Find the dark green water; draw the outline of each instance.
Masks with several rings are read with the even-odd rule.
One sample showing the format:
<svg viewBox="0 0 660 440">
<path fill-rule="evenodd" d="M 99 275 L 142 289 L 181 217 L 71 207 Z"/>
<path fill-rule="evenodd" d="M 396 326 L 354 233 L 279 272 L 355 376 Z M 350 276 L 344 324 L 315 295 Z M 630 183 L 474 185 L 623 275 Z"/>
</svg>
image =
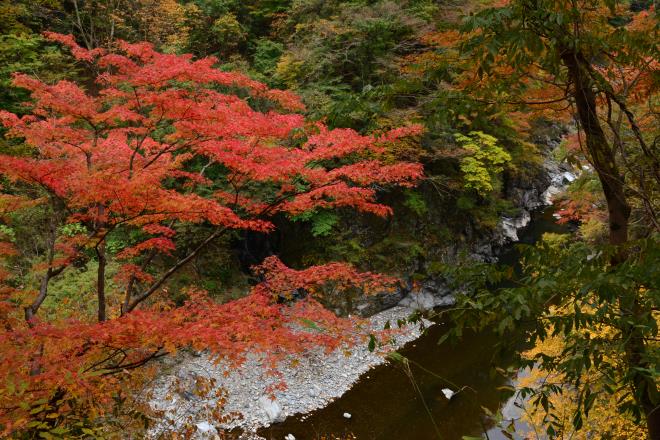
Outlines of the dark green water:
<svg viewBox="0 0 660 440">
<path fill-rule="evenodd" d="M 289 432 L 298 440 L 318 439 L 325 435 L 330 438 L 351 433 L 359 440 L 420 440 L 431 439 L 458 440 L 465 436 L 486 436 L 492 440 L 506 439 L 486 416 L 482 406 L 496 413 L 506 402 L 509 396 L 501 387 L 508 385 L 513 378 L 492 373 L 494 366 L 507 367 L 517 352 L 524 348 L 524 334 L 502 340 L 490 333 L 468 334 L 456 345 L 445 343 L 438 347 L 437 342 L 451 323 L 440 323 L 429 329 L 428 333 L 399 351 L 413 362 L 408 373 L 398 364 L 381 365 L 367 373 L 343 396 L 326 407 L 307 415 L 303 421 L 300 416 L 290 417 L 283 422 L 262 430 L 258 434 L 270 439 L 283 439 Z M 531 224 L 519 234 L 522 243 L 534 243 L 545 232 L 566 232 L 565 228 L 555 224 L 550 209 L 533 216 Z M 440 391 L 447 387 L 454 389 L 449 383 L 469 387 L 448 401 Z M 501 261 L 508 264 L 514 263 L 519 258 L 515 248 L 511 247 L 501 256 Z M 349 419 L 342 417 L 345 411 L 353 416 Z"/>
</svg>

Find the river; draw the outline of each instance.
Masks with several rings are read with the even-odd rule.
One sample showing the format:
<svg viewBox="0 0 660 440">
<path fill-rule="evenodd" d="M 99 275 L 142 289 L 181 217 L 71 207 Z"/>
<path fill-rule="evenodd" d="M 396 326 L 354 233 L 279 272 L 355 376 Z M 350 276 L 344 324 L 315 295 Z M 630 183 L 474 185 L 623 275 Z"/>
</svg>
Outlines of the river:
<svg viewBox="0 0 660 440">
<path fill-rule="evenodd" d="M 400 352 L 411 361 L 409 370 L 397 363 L 384 364 L 366 373 L 349 391 L 326 407 L 309 414 L 289 417 L 285 421 L 260 430 L 258 434 L 269 439 L 283 439 L 290 433 L 298 440 L 353 438 L 361 440 L 424 440 L 428 439 L 459 440 L 464 436 L 486 437 L 492 440 L 507 439 L 486 415 L 483 406 L 493 413 L 505 407 L 510 396 L 501 388 L 511 384 L 515 378 L 493 373 L 493 366 L 507 368 L 517 352 L 525 348 L 525 340 L 523 332 L 504 341 L 489 332 L 466 334 L 458 344 L 444 343 L 438 347 L 437 341 L 451 324 L 439 322 L 420 338 L 404 347 Z M 555 223 L 550 208 L 533 214 L 531 223 L 519 233 L 520 243 L 533 244 L 545 232 L 566 232 L 566 228 Z M 503 251 L 500 262 L 513 265 L 520 257 L 514 245 Z M 442 393 L 443 388 L 457 389 L 456 385 L 465 389 L 450 400 L 446 399 Z M 349 412 L 350 419 L 343 416 Z"/>
</svg>

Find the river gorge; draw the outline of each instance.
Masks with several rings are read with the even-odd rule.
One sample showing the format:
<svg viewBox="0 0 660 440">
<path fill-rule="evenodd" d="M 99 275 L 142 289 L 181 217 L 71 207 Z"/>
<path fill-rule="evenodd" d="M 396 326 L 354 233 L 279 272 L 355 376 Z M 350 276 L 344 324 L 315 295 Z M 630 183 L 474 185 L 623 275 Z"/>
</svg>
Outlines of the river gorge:
<svg viewBox="0 0 660 440">
<path fill-rule="evenodd" d="M 494 367 L 507 368 L 516 351 L 526 348 L 523 333 L 503 341 L 491 333 L 468 334 L 456 346 L 446 342 L 438 347 L 438 340 L 452 323 L 439 321 L 418 339 L 407 344 L 399 353 L 411 361 L 409 371 L 398 363 L 388 363 L 379 366 L 365 374 L 347 393 L 324 408 L 309 414 L 289 417 L 285 421 L 260 430 L 259 435 L 269 439 L 283 439 L 290 433 L 297 439 L 315 439 L 333 435 L 343 438 L 351 433 L 358 439 L 398 440 L 405 439 L 438 439 L 459 440 L 464 436 L 483 436 L 487 431 L 489 440 L 506 438 L 486 416 L 482 406 L 495 413 L 502 409 L 505 417 L 518 415 L 507 394 L 501 387 L 511 385 L 516 377 L 494 374 Z M 555 224 L 552 207 L 533 213 L 531 223 L 519 232 L 520 243 L 532 244 L 546 232 L 566 232 L 566 227 Z M 500 257 L 501 263 L 512 264 L 519 258 L 515 246 L 509 246 Z M 446 388 L 462 391 L 448 400 L 441 391 Z M 496 351 L 504 341 L 509 352 L 494 358 Z M 351 414 L 350 420 L 344 417 L 344 413 Z"/>
<path fill-rule="evenodd" d="M 203 354 L 173 364 L 156 387 L 151 402 L 153 408 L 162 412 L 163 418 L 150 432 L 152 437 L 193 424 L 198 438 L 215 438 L 219 432 L 210 415 L 217 402 L 213 397 L 204 399 L 194 395 L 193 388 L 198 378 L 213 379 L 227 394 L 223 411 L 237 415 L 224 421 L 218 428 L 231 431 L 242 438 L 291 439 L 310 439 L 354 436 L 359 439 L 460 439 L 464 436 L 479 436 L 488 432 L 488 439 L 503 438 L 483 408 L 493 413 L 502 412 L 505 418 L 515 418 L 518 414 L 507 388 L 515 379 L 515 375 L 495 374 L 495 367 L 505 370 L 517 352 L 525 348 L 524 332 L 520 332 L 503 342 L 491 333 L 467 334 L 457 345 L 437 343 L 452 323 L 437 317 L 425 322 L 424 330 L 413 324 L 404 327 L 395 339 L 394 349 L 407 359 L 406 363 L 386 361 L 386 353 L 370 352 L 364 340 L 347 351 L 338 350 L 330 354 L 319 351 L 279 368 L 280 378 L 270 377 L 260 356 L 252 356 L 237 370 L 225 370 Z M 532 211 L 527 226 L 515 230 L 519 244 L 533 244 L 546 232 L 566 232 L 566 226 L 558 225 L 553 215 L 554 208 Z M 429 308 L 425 298 L 411 304 L 410 293 L 399 305 L 374 314 L 369 320 L 374 331 L 382 329 L 385 323 L 404 319 L 416 308 Z M 500 263 L 515 265 L 519 257 L 517 246 L 510 244 L 503 247 L 498 257 Z M 274 392 L 275 399 L 271 400 L 267 389 L 281 379 L 287 384 L 287 389 Z M 442 390 L 450 390 L 457 393 L 448 400 Z M 451 295 L 434 300 L 446 305 Z"/>
</svg>

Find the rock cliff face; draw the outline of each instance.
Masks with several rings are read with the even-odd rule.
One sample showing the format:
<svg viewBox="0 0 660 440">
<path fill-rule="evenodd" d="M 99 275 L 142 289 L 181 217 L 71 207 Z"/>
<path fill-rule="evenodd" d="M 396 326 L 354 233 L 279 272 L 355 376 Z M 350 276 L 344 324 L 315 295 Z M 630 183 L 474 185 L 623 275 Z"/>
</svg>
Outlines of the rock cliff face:
<svg viewBox="0 0 660 440">
<path fill-rule="evenodd" d="M 518 231 L 530 224 L 532 212 L 552 204 L 552 197 L 559 192 L 569 183 L 576 178 L 568 169 L 551 159 L 546 159 L 540 174 L 535 178 L 526 182 L 517 181 L 510 183 L 506 190 L 508 199 L 512 201 L 518 210 L 518 215 L 511 217 L 502 217 L 497 229 L 490 236 L 483 239 L 473 246 L 471 254 L 472 258 L 478 261 L 496 262 L 505 245 L 518 241 Z"/>
<path fill-rule="evenodd" d="M 557 163 L 552 157 L 552 151 L 560 144 L 560 135 L 556 134 L 538 137 L 534 140 L 544 151 L 546 159 L 543 165 L 532 178 L 510 180 L 505 182 L 504 190 L 506 197 L 517 209 L 517 215 L 510 217 L 502 217 L 496 229 L 466 244 L 449 243 L 442 251 L 445 262 L 457 261 L 461 254 L 467 254 L 473 261 L 488 262 L 496 262 L 503 249 L 509 244 L 519 241 L 518 233 L 530 223 L 533 212 L 552 204 L 552 197 L 559 192 L 576 177 L 567 166 Z M 409 282 L 395 291 L 373 295 L 352 300 L 350 310 L 340 311 L 369 316 L 397 305 L 416 310 L 428 310 L 435 307 L 451 305 L 455 301 L 451 290 L 447 286 L 446 282 L 440 278 L 431 277 L 420 283 Z M 477 231 L 469 230 L 465 233 L 469 236 L 477 236 Z"/>
<path fill-rule="evenodd" d="M 534 136 L 533 141 L 542 152 L 546 159 L 541 167 L 536 171 L 532 177 L 511 179 L 505 181 L 504 195 L 506 199 L 511 201 L 518 210 L 518 214 L 512 217 L 502 217 L 497 229 L 487 236 L 479 240 L 472 246 L 470 254 L 477 261 L 495 262 L 505 245 L 518 241 L 518 231 L 527 226 L 531 220 L 531 213 L 544 207 L 552 204 L 552 197 L 559 192 L 571 181 L 576 179 L 568 166 L 559 163 L 553 159 L 553 152 L 558 148 L 564 131 L 558 127 L 550 127 L 550 129 L 541 130 Z"/>
</svg>

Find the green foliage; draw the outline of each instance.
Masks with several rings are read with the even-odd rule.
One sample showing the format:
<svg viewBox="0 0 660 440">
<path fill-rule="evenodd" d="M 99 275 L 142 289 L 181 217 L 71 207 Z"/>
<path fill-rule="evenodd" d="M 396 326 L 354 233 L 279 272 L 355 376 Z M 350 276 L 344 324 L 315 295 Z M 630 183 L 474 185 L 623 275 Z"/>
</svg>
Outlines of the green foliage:
<svg viewBox="0 0 660 440">
<path fill-rule="evenodd" d="M 422 0 L 420 1 L 411 1 L 409 10 L 412 14 L 421 19 L 429 22 L 435 19 L 435 18 L 441 10 L 437 3 L 431 0 Z"/>
<path fill-rule="evenodd" d="M 589 243 L 598 244 L 602 244 L 607 243 L 609 231 L 608 225 L 604 221 L 594 218 L 588 219 L 580 224 L 579 229 L 579 233 L 582 239 Z"/>
<path fill-rule="evenodd" d="M 36 287 L 38 282 L 30 279 L 31 270 L 34 263 L 42 262 L 44 259 L 48 220 L 54 215 L 51 210 L 42 206 L 37 206 L 13 212 L 12 214 L 3 216 L 2 220 L 2 232 L 6 234 L 13 244 L 21 251 L 12 258 L 12 265 L 15 267 L 17 276 L 15 280 L 16 284 L 21 284 L 30 283 Z"/>
<path fill-rule="evenodd" d="M 96 280 L 98 262 L 91 260 L 84 267 L 68 269 L 50 283 L 48 295 L 42 307 L 47 316 L 61 318 L 84 316 L 93 319 L 97 311 Z M 106 284 L 108 292 L 115 292 L 120 289 L 112 280 L 118 273 L 119 264 L 111 262 L 106 269 L 108 280 Z M 107 303 L 117 308 L 120 298 L 109 297 Z M 34 280 L 35 288 L 40 280 Z"/>
<path fill-rule="evenodd" d="M 384 92 L 388 89 L 385 85 L 398 79 L 396 57 L 406 52 L 421 24 L 420 20 L 406 9 L 406 3 L 399 5 L 391 2 L 379 1 L 366 5 L 355 2 L 316 4 L 312 2 L 295 2 L 291 9 L 290 22 L 294 31 L 290 38 L 292 42 L 288 49 L 280 59 L 274 77 L 283 84 L 300 92 L 306 99 L 314 115 L 327 116 L 331 126 L 350 126 L 358 129 L 373 128 L 375 120 L 384 113 Z"/>
<path fill-rule="evenodd" d="M 270 75 L 275 69 L 280 58 L 284 51 L 284 47 L 281 43 L 265 38 L 261 38 L 256 42 L 253 60 L 253 66 L 256 71 L 263 75 Z"/>
<path fill-rule="evenodd" d="M 262 39 L 270 37 L 272 22 L 285 12 L 290 4 L 290 0 L 193 0 L 187 3 L 187 25 L 190 29 L 187 50 L 199 55 L 221 55 L 226 61 L 229 56 L 240 56 L 247 58 L 248 53 L 254 50 Z"/>
<path fill-rule="evenodd" d="M 31 435 L 25 438 L 35 438 L 49 440 L 78 439 L 87 439 L 102 440 L 106 438 L 107 427 L 99 426 L 98 422 L 92 417 L 86 415 L 70 414 L 64 416 L 57 411 L 65 404 L 75 405 L 75 399 L 59 399 L 55 401 L 49 401 L 45 399 L 39 399 L 26 408 L 30 410 L 30 414 L 36 419 L 27 425 Z M 21 402 L 21 406 L 28 405 L 27 402 Z"/>
<path fill-rule="evenodd" d="M 318 211 L 307 211 L 299 215 L 292 218 L 295 221 L 305 221 L 311 223 L 311 232 L 314 237 L 322 237 L 330 235 L 330 234 L 341 218 L 335 212 L 324 210 Z"/>
<path fill-rule="evenodd" d="M 420 260 L 424 259 L 428 251 L 425 247 L 423 242 L 415 240 L 414 237 L 391 235 L 369 248 L 372 259 L 381 260 L 380 267 L 387 267 L 391 270 L 397 268 L 401 268 L 408 271 L 416 269 Z"/>
<path fill-rule="evenodd" d="M 29 33 L 35 28 L 39 26 L 44 19 L 62 7 L 59 0 L 0 0 L 0 16 L 2 19 L 0 22 L 0 34 L 12 34 L 16 35 Z"/>
<path fill-rule="evenodd" d="M 76 235 L 85 233 L 87 230 L 83 224 L 79 223 L 71 223 L 63 225 L 59 228 L 59 234 L 71 237 Z"/>
<path fill-rule="evenodd" d="M 414 212 L 416 215 L 421 216 L 428 212 L 428 207 L 422 195 L 417 192 L 413 190 L 405 191 L 405 195 L 404 205 Z"/>
<path fill-rule="evenodd" d="M 8 110 L 14 112 L 21 112 L 20 104 L 29 97 L 23 90 L 12 87 L 10 83 L 12 74 L 18 72 L 36 74 L 47 81 L 54 81 L 63 78 L 65 74 L 75 73 L 75 71 L 62 54 L 57 46 L 45 43 L 43 38 L 39 35 L 22 33 L 23 34 L 10 34 L 0 35 L 0 109 Z"/>
<path fill-rule="evenodd" d="M 224 54 L 228 53 L 234 50 L 242 43 L 246 40 L 247 36 L 241 25 L 234 14 L 227 13 L 214 20 L 211 30 L 214 40 L 218 42 L 217 49 L 219 53 Z"/>
<path fill-rule="evenodd" d="M 16 234 L 14 230 L 10 227 L 6 225 L 2 224 L 0 224 L 0 238 L 1 236 L 3 240 L 6 240 L 10 242 L 15 242 L 16 238 Z"/>
<path fill-rule="evenodd" d="M 475 208 L 476 206 L 476 200 L 468 195 L 469 194 L 463 194 L 457 199 L 456 204 L 457 208 L 464 211 L 469 211 Z"/>
<path fill-rule="evenodd" d="M 656 309 L 660 304 L 660 236 L 656 235 L 628 244 L 629 259 L 615 267 L 610 264 L 611 256 L 620 251 L 607 245 L 594 245 L 575 240 L 568 234 L 547 234 L 536 247 L 523 247 L 522 276 L 516 280 L 515 287 L 492 288 L 512 278 L 513 273 L 510 269 L 475 263 L 459 268 L 447 268 L 445 274 L 464 294 L 457 297 L 458 302 L 451 314 L 458 327 L 452 331 L 455 338 L 462 333 L 462 328 L 495 328 L 504 335 L 524 324 L 531 343 L 559 336 L 566 346 L 560 354 L 539 352 L 534 358 L 521 360 L 519 367 L 535 366 L 544 372 L 544 377 L 563 377 L 567 382 L 560 386 L 551 380 L 536 389 L 526 388 L 521 391 L 548 413 L 548 427 L 560 433 L 562 428 L 554 423 L 553 408 L 547 405 L 549 395 L 561 392 L 561 386 L 570 386 L 583 399 L 587 399 L 591 388 L 600 388 L 611 394 L 625 389 L 625 396 L 639 398 L 639 393 L 650 393 L 651 401 L 660 402 L 660 396 L 653 394 L 653 387 L 634 386 L 631 378 L 640 374 L 647 383 L 656 383 L 660 375 L 655 368 L 660 360 L 660 350 L 657 344 L 658 324 L 656 315 L 641 312 L 629 323 L 630 317 L 621 313 L 621 308 L 636 304 L 639 309 Z M 627 363 L 627 338 L 618 330 L 632 327 L 636 336 L 647 346 L 644 362 L 653 367 L 645 369 Z M 632 398 L 618 401 L 619 411 L 631 414 L 641 424 L 642 410 Z M 587 417 L 588 405 L 577 405 L 574 421 Z M 582 380 L 585 374 L 597 381 L 589 383 Z"/>
<path fill-rule="evenodd" d="M 312 219 L 312 234 L 316 237 L 329 235 L 332 231 L 334 226 L 338 223 L 340 217 L 336 214 L 328 211 L 323 211 L 316 215 Z"/>
<path fill-rule="evenodd" d="M 467 135 L 455 134 L 456 140 L 467 153 L 465 157 L 461 158 L 460 167 L 464 175 L 465 182 L 464 187 L 476 190 L 480 195 L 484 196 L 491 192 L 495 189 L 497 176 L 504 170 L 503 165 L 511 160 L 511 155 L 505 150 L 497 145 L 497 138 L 478 131 L 472 131 Z"/>
</svg>

